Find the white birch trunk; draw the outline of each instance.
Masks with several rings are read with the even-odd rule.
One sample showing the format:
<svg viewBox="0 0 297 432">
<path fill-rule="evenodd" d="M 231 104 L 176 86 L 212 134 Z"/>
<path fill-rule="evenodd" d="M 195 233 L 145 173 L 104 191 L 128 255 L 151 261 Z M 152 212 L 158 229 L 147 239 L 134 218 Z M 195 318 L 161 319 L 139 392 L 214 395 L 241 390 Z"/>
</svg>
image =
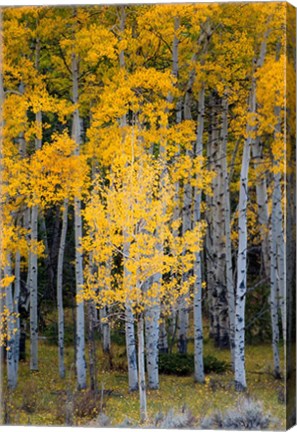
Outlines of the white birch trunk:
<svg viewBox="0 0 297 432">
<path fill-rule="evenodd" d="M 224 209 L 225 231 L 225 242 L 226 264 L 226 275 L 227 297 L 228 307 L 229 329 L 229 337 L 231 352 L 232 363 L 234 368 L 234 356 L 235 314 L 235 301 L 234 286 L 233 273 L 232 254 L 231 231 L 231 220 L 230 197 L 230 181 L 227 168 L 227 151 L 228 129 L 228 101 L 226 96 L 223 102 L 223 110 L 222 133 L 222 150 L 223 152 L 222 167 L 224 182 Z"/>
<path fill-rule="evenodd" d="M 15 314 L 13 301 L 12 288 L 11 282 L 5 289 L 5 302 L 8 313 L 7 320 L 7 348 L 6 346 L 7 354 L 7 381 L 9 389 L 15 389 L 17 384 L 17 377 L 15 359 L 16 350 L 15 327 Z M 11 260 L 10 256 L 6 256 L 7 262 L 4 268 L 4 277 L 11 277 Z"/>
<path fill-rule="evenodd" d="M 281 176 L 280 172 L 274 173 L 274 189 L 275 211 L 275 217 L 276 223 L 275 227 L 276 231 L 277 260 L 277 267 L 278 297 L 282 323 L 282 330 L 284 345 L 286 345 L 286 301 L 285 280 L 286 276 L 285 271 L 285 253 L 284 230 L 284 222 L 282 204 L 282 195 Z M 281 121 L 279 121 L 276 127 L 276 140 L 281 133 Z M 280 108 L 276 106 L 275 112 L 279 119 L 280 117 Z M 274 160 L 274 164 L 277 166 L 279 162 Z"/>
<path fill-rule="evenodd" d="M 246 389 L 245 353 L 245 307 L 247 288 L 247 212 L 248 190 L 248 177 L 250 157 L 250 152 L 252 143 L 252 139 L 251 135 L 254 128 L 247 124 L 247 137 L 244 143 L 240 180 L 239 205 L 238 210 L 239 214 L 238 225 L 238 233 L 239 237 L 238 242 L 237 273 L 237 280 L 235 306 L 235 341 L 234 358 L 235 380 L 235 388 L 238 392 Z M 250 97 L 250 102 L 249 113 L 255 113 L 256 107 L 256 96 L 254 79 L 253 79 Z"/>
<path fill-rule="evenodd" d="M 30 232 L 31 246 L 35 250 L 30 250 L 29 265 L 30 263 L 29 276 L 30 304 L 30 369 L 33 371 L 38 369 L 38 292 L 37 288 L 38 266 L 38 259 L 36 249 L 36 244 L 38 240 L 38 206 L 33 206 L 31 210 L 31 228 Z"/>
<path fill-rule="evenodd" d="M 179 352 L 183 354 L 187 353 L 188 325 L 189 327 L 189 311 L 188 296 L 184 295 L 179 299 L 177 327 L 178 346 Z M 192 195 L 193 191 L 190 182 L 190 173 L 188 178 L 184 183 L 183 187 L 182 218 L 182 235 L 183 235 L 192 228 Z M 188 81 L 186 94 L 185 94 L 183 111 L 185 120 L 192 120 L 191 107 L 191 100 L 192 88 L 195 77 L 195 71 L 192 70 Z M 187 282 L 190 274 L 189 272 L 183 272 L 181 282 L 183 283 Z M 188 149 L 186 149 L 186 155 L 191 156 L 192 152 Z M 186 254 L 186 251 L 182 252 Z"/>
<path fill-rule="evenodd" d="M 213 196 L 206 195 L 205 199 L 206 203 L 206 210 L 205 215 L 207 226 L 205 240 L 205 247 L 206 251 L 205 255 L 206 261 L 206 268 L 207 290 L 208 305 L 209 321 L 209 334 L 210 338 L 214 338 L 215 319 L 213 294 L 214 286 L 213 259 L 213 210 L 212 212 L 213 204 Z M 212 138 L 211 129 L 214 123 L 214 115 L 213 110 L 211 107 L 210 116 L 210 122 L 207 147 L 207 154 L 208 168 L 211 173 L 214 169 L 213 152 L 213 142 Z M 213 98 L 211 96 L 209 103 L 211 106 Z M 212 190 L 213 188 L 214 180 L 212 183 Z"/>
<path fill-rule="evenodd" d="M 30 304 L 30 369 L 33 371 L 38 369 L 38 258 L 36 248 L 38 240 L 38 206 L 34 205 L 31 210 L 31 248 L 34 247 L 30 251 L 29 263 L 30 267 L 29 272 Z M 35 140 L 35 150 L 41 149 L 42 143 L 42 114 L 40 110 L 36 114 L 35 118 L 37 133 Z M 39 41 L 37 41 L 36 50 L 35 68 L 38 72 L 39 64 L 39 54 L 40 48 Z"/>
<path fill-rule="evenodd" d="M 67 230 L 68 220 L 68 199 L 65 199 L 63 205 L 62 228 L 58 255 L 57 274 L 57 298 L 58 320 L 58 348 L 59 370 L 59 374 L 61 378 L 65 377 L 64 351 L 64 320 L 63 297 L 63 268 L 65 247 Z"/>
<path fill-rule="evenodd" d="M 159 388 L 158 358 L 159 327 L 160 309 L 160 303 L 158 298 L 151 299 L 152 304 L 147 307 L 145 314 L 145 330 L 146 352 L 146 360 L 148 379 L 148 389 L 155 390 Z M 158 274 L 153 278 L 154 282 L 153 283 L 161 284 L 162 275 Z"/>
<path fill-rule="evenodd" d="M 180 353 L 183 354 L 187 353 L 187 349 L 189 320 L 189 310 L 190 306 L 188 302 L 188 295 L 183 295 L 179 300 L 177 329 L 178 331 L 178 348 Z M 182 235 L 184 236 L 187 231 L 191 230 L 192 200 L 192 186 L 188 183 L 184 185 L 183 205 L 182 228 Z M 189 277 L 189 272 L 183 272 L 182 277 L 182 283 L 186 283 Z M 188 149 L 187 152 L 189 154 Z"/>
<path fill-rule="evenodd" d="M 195 382 L 204 383 L 205 379 L 204 374 L 203 351 L 203 332 L 202 309 L 202 278 L 201 255 L 200 250 L 195 254 L 194 273 L 196 277 L 194 285 L 194 308 L 193 312 L 194 316 L 194 370 Z M 197 133 L 196 150 L 195 152 L 198 157 L 202 156 L 203 148 L 204 113 L 205 109 L 205 92 L 204 87 L 200 90 L 198 105 Z M 201 193 L 195 186 L 194 193 L 194 223 L 200 222 L 201 218 L 201 212 L 200 208 L 201 204 Z"/>
<path fill-rule="evenodd" d="M 30 233 L 31 249 L 29 255 L 29 265 L 30 267 L 28 271 L 29 275 L 30 305 L 30 369 L 33 371 L 38 369 L 38 259 L 36 247 L 38 240 L 38 206 L 34 205 L 31 210 L 31 226 Z M 37 130 L 41 132 L 42 122 L 41 111 L 36 114 L 36 120 Z M 41 148 L 42 141 L 39 136 L 35 140 L 35 149 L 37 150 Z"/>
<path fill-rule="evenodd" d="M 84 302 L 81 297 L 83 293 L 84 278 L 83 277 L 83 256 L 81 250 L 82 227 L 81 202 L 78 197 L 74 197 L 75 250 L 75 263 L 76 285 L 76 294 L 79 298 L 76 305 L 76 359 L 77 385 L 78 389 L 82 389 L 86 387 L 86 372 L 85 349 L 85 329 L 84 306 Z M 73 118 L 72 137 L 76 144 L 75 151 L 75 155 L 79 155 L 80 151 L 81 133 L 79 112 L 78 107 L 73 114 Z M 74 104 L 78 104 L 78 59 L 74 53 L 72 56 L 72 78 L 73 86 L 72 95 Z"/>
<path fill-rule="evenodd" d="M 88 302 L 88 337 L 89 359 L 89 363 L 90 383 L 90 387 L 92 391 L 97 392 L 98 388 L 97 383 L 97 371 L 96 364 L 97 366 L 96 355 L 95 330 L 95 323 L 96 309 L 93 299 Z"/>
<path fill-rule="evenodd" d="M 128 368 L 128 372 L 129 392 L 138 390 L 138 373 L 137 368 L 136 345 L 135 340 L 134 317 L 133 313 L 129 299 L 127 299 L 125 307 L 125 322 L 126 344 L 127 358 Z M 124 275 L 125 283 L 129 283 L 129 273 L 125 265 L 125 261 L 129 256 L 129 249 L 130 247 L 129 243 L 124 243 L 123 247 L 124 263 Z"/>
<path fill-rule="evenodd" d="M 272 339 L 272 346 L 274 365 L 274 374 L 276 378 L 280 378 L 281 374 L 280 363 L 279 350 L 278 346 L 279 342 L 278 312 L 277 293 L 277 222 L 277 192 L 274 186 L 272 204 L 271 224 L 270 245 L 270 305 L 271 317 Z"/>
<path fill-rule="evenodd" d="M 19 310 L 20 290 L 20 286 L 21 282 L 20 275 L 20 270 L 21 258 L 20 253 L 18 250 L 15 255 L 15 270 L 14 293 L 14 310 L 16 314 L 15 321 L 15 355 L 14 359 L 15 363 L 16 375 L 18 374 L 19 359 L 20 337 L 20 321 Z"/>
<path fill-rule="evenodd" d="M 223 141 L 220 135 L 219 107 L 221 107 L 221 100 L 216 93 L 214 96 L 214 108 L 213 106 L 214 121 L 212 129 L 213 151 L 214 164 L 216 175 L 214 182 L 213 211 L 213 252 L 212 250 L 213 262 L 214 288 L 213 295 L 214 310 L 213 310 L 215 321 L 214 331 L 215 345 L 220 348 L 229 348 L 229 333 L 228 310 L 226 279 L 225 237 L 225 233 L 224 194 L 225 190 L 224 183 L 224 171 L 225 155 L 223 151 Z"/>
<path fill-rule="evenodd" d="M 144 341 L 144 320 L 142 314 L 141 314 L 138 319 L 137 327 L 138 331 L 138 366 L 139 376 L 138 380 L 139 382 L 139 389 L 140 411 L 140 422 L 143 423 L 147 420 L 147 410 L 146 391 L 145 368 L 145 363 L 144 348 L 145 350 Z"/>
</svg>

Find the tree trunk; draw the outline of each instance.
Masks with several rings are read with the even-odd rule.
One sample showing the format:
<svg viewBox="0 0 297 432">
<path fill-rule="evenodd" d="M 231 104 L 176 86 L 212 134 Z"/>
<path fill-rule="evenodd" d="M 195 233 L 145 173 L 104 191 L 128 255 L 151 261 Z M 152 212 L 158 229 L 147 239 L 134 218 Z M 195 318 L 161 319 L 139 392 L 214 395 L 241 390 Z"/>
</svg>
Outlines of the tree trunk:
<svg viewBox="0 0 297 432">
<path fill-rule="evenodd" d="M 29 275 L 30 303 L 30 369 L 33 371 L 38 369 L 38 294 L 37 285 L 38 269 L 37 271 L 38 264 L 38 260 L 36 248 L 36 244 L 38 240 L 38 206 L 33 206 L 31 210 L 31 228 L 30 232 L 31 246 L 29 263 L 30 263 Z"/>
<path fill-rule="evenodd" d="M 75 235 L 75 262 L 76 284 L 76 293 L 77 297 L 76 312 L 76 360 L 77 382 L 78 389 L 84 389 L 86 386 L 86 373 L 85 350 L 85 330 L 84 307 L 84 302 L 82 298 L 84 281 L 83 274 L 83 257 L 81 249 L 82 229 L 81 202 L 78 197 L 74 197 L 74 213 Z M 73 114 L 73 120 L 72 137 L 76 144 L 75 151 L 76 156 L 80 155 L 81 132 L 79 112 L 77 107 Z M 78 104 L 78 60 L 75 54 L 72 54 L 72 76 L 73 88 L 72 95 L 74 104 Z"/>
<path fill-rule="evenodd" d="M 154 390 L 159 388 L 158 358 L 159 327 L 160 309 L 160 298 L 152 298 L 151 303 L 145 312 L 145 329 L 146 351 L 146 359 L 148 379 L 148 388 Z M 162 280 L 162 275 L 157 273 L 152 279 L 154 283 L 160 285 Z"/>
<path fill-rule="evenodd" d="M 126 343 L 127 359 L 128 367 L 128 371 L 129 391 L 134 391 L 138 390 L 138 373 L 137 369 L 136 346 L 135 341 L 134 318 L 133 312 L 132 310 L 129 299 L 127 299 L 125 307 L 125 323 Z M 129 250 L 130 244 L 124 242 L 123 250 L 124 258 L 124 275 L 126 282 L 124 283 L 129 283 L 129 273 L 125 264 L 125 260 L 128 259 L 129 254 Z"/>
<path fill-rule="evenodd" d="M 11 282 L 5 289 L 5 302 L 8 314 L 7 319 L 7 343 L 6 350 L 7 372 L 7 381 L 9 389 L 15 389 L 17 384 L 17 377 L 15 360 L 16 352 L 15 324 L 15 314 L 13 301 L 12 288 Z M 11 258 L 7 255 L 6 259 L 7 261 L 4 268 L 4 277 L 11 277 Z"/>
<path fill-rule="evenodd" d="M 202 309 L 202 277 L 201 254 L 199 250 L 195 255 L 194 274 L 196 277 L 194 285 L 194 308 L 193 312 L 194 316 L 194 359 L 195 381 L 203 384 L 205 379 L 204 374 L 203 351 L 203 332 Z M 203 138 L 204 122 L 205 100 L 205 92 L 204 87 L 200 90 L 198 105 L 197 134 L 196 146 L 195 153 L 196 157 L 201 157 L 203 152 Z M 201 192 L 195 186 L 194 193 L 194 224 L 200 222 L 201 218 L 201 212 L 200 208 L 201 204 Z"/>
<path fill-rule="evenodd" d="M 277 221 L 277 192 L 274 184 L 274 188 L 272 198 L 271 230 L 270 239 L 270 303 L 271 317 L 272 339 L 272 347 L 274 363 L 274 374 L 276 378 L 280 378 L 281 374 L 280 365 L 279 350 L 278 346 L 279 340 L 278 313 L 277 294 Z"/>
<path fill-rule="evenodd" d="M 250 157 L 250 153 L 252 142 L 252 134 L 255 128 L 248 124 L 247 127 L 247 137 L 244 143 L 240 180 L 239 205 L 238 210 L 239 214 L 238 225 L 238 233 L 239 237 L 238 242 L 237 273 L 237 280 L 235 304 L 235 343 L 234 356 L 235 378 L 235 390 L 242 391 L 246 389 L 245 354 L 245 305 L 247 289 L 247 212 L 248 190 L 248 177 Z M 249 113 L 255 113 L 256 109 L 256 92 L 254 78 L 253 79 L 250 97 Z"/>
<path fill-rule="evenodd" d="M 145 369 L 144 345 L 144 321 L 141 313 L 138 319 L 138 327 L 137 325 L 138 333 L 138 360 L 139 380 L 138 378 L 139 383 L 139 387 L 140 409 L 140 422 L 143 423 L 147 420 L 147 409 L 146 392 Z"/>
<path fill-rule="evenodd" d="M 31 228 L 30 233 L 31 247 L 29 261 L 30 266 L 29 273 L 30 301 L 30 369 L 33 371 L 38 369 L 38 258 L 37 254 L 38 230 L 38 205 L 33 205 L 31 212 Z M 39 150 L 42 145 L 42 112 L 37 112 L 35 117 L 36 127 L 35 150 Z M 38 71 L 39 65 L 39 56 L 40 46 L 39 41 L 37 41 L 36 48 L 35 70 Z"/>
<path fill-rule="evenodd" d="M 178 329 L 178 347 L 179 353 L 183 354 L 187 353 L 188 336 L 189 318 L 189 310 L 190 306 L 188 302 L 188 295 L 182 295 L 179 301 L 178 314 Z M 192 208 L 192 187 L 189 181 L 188 183 L 184 184 L 183 206 L 182 217 L 182 235 L 184 236 L 187 231 L 191 230 L 192 226 L 191 222 Z M 182 273 L 182 283 L 186 283 L 190 275 L 190 271 Z M 189 151 L 187 150 L 187 154 L 190 155 Z"/>
<path fill-rule="evenodd" d="M 20 290 L 20 286 L 21 282 L 20 273 L 21 258 L 20 253 L 18 250 L 15 255 L 15 270 L 14 293 L 14 310 L 16 314 L 15 321 L 15 357 L 14 355 L 15 365 L 16 375 L 18 374 L 18 370 L 20 354 L 20 321 L 19 310 Z"/>
<path fill-rule="evenodd" d="M 219 107 L 221 110 L 221 99 L 214 93 L 214 104 L 213 109 L 214 121 L 211 133 L 213 144 L 213 154 L 215 171 L 217 175 L 214 179 L 213 214 L 213 249 L 212 253 L 213 259 L 213 266 L 214 284 L 213 297 L 214 309 L 213 311 L 215 320 L 214 333 L 214 337 L 215 345 L 220 348 L 229 348 L 229 333 L 228 310 L 227 296 L 226 277 L 225 238 L 225 218 L 224 209 L 225 205 L 224 200 L 224 171 L 223 166 L 225 162 L 225 156 L 223 152 L 223 144 L 220 136 L 219 111 Z"/>
<path fill-rule="evenodd" d="M 228 101 L 226 95 L 223 101 L 222 137 L 222 167 L 224 183 L 224 210 L 225 232 L 225 243 L 226 265 L 226 277 L 227 295 L 228 309 L 229 331 L 229 337 L 231 352 L 232 364 L 234 368 L 234 343 L 235 327 L 234 329 L 235 321 L 235 300 L 233 274 L 232 254 L 231 231 L 231 220 L 230 197 L 230 180 L 227 168 L 227 151 L 228 129 Z"/>
<path fill-rule="evenodd" d="M 62 228 L 59 251 L 58 254 L 57 277 L 57 297 L 58 319 L 58 347 L 59 369 L 59 374 L 61 378 L 65 378 L 64 352 L 64 321 L 63 298 L 63 271 L 64 255 L 66 239 L 68 220 L 68 199 L 65 199 L 63 205 Z"/>
<path fill-rule="evenodd" d="M 88 336 L 89 358 L 89 364 L 90 382 L 90 386 L 92 391 L 97 392 L 98 388 L 97 383 L 96 352 L 95 333 L 94 329 L 95 317 L 96 309 L 93 300 L 88 301 Z"/>
<path fill-rule="evenodd" d="M 284 226 L 283 215 L 282 202 L 282 198 L 281 175 L 279 166 L 279 161 L 274 161 L 277 171 L 274 175 L 274 194 L 275 216 L 275 221 L 277 256 L 276 262 L 277 268 L 277 280 L 279 304 L 280 308 L 282 324 L 282 330 L 284 345 L 286 344 L 286 313 L 285 309 L 286 307 L 285 274 L 285 252 L 284 231 L 283 224 Z M 281 120 L 279 120 L 276 129 L 275 138 L 278 139 L 281 134 Z M 275 111 L 278 118 L 280 119 L 280 108 L 276 107 Z"/>
</svg>

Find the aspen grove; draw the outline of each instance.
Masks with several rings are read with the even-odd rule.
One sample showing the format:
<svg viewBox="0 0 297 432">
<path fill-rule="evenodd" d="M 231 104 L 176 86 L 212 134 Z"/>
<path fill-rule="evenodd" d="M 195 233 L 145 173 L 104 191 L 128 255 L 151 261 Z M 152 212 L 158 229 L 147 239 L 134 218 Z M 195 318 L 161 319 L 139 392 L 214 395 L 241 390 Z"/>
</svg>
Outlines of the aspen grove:
<svg viewBox="0 0 297 432">
<path fill-rule="evenodd" d="M 38 375 L 45 355 L 41 348 L 53 337 L 56 351 L 55 374 L 62 384 L 71 373 L 78 393 L 90 390 L 101 395 L 101 413 L 105 391 L 100 380 L 102 354 L 113 371 L 120 360 L 124 365 L 125 386 L 133 398 L 137 393 L 140 423 L 148 423 L 151 394 L 162 390 L 161 358 L 192 358 L 194 388 L 206 387 L 205 344 L 212 344 L 215 353 L 225 352 L 234 395 L 249 390 L 247 350 L 251 344 L 267 345 L 267 363 L 276 383 L 285 375 L 283 359 L 292 333 L 292 314 L 285 301 L 295 277 L 294 248 L 286 239 L 294 225 L 294 188 L 290 184 L 294 168 L 292 141 L 295 135 L 294 113 L 295 95 L 287 91 L 295 82 L 293 42 L 285 37 L 284 29 L 293 25 L 287 3 L 236 3 L 99 6 L 17 7 L 2 8 L 0 17 L 2 54 L 0 72 L 1 126 L 1 338 L 3 385 L 12 395 L 20 384 L 22 368 Z M 118 344 L 122 337 L 124 349 L 119 355 Z M 73 366 L 68 366 L 70 349 L 73 354 Z"/>
</svg>

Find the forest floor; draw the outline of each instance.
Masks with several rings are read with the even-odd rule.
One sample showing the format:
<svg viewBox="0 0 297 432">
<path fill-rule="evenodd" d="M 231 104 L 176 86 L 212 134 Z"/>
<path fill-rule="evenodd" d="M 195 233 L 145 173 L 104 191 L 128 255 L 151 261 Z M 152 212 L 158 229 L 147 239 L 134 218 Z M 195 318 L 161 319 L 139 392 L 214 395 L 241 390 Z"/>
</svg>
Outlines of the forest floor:
<svg viewBox="0 0 297 432">
<path fill-rule="evenodd" d="M 59 425 L 63 424 L 88 425 L 102 412 L 112 420 L 111 425 L 118 425 L 128 417 L 133 424 L 137 424 L 139 417 L 138 393 L 128 393 L 127 376 L 125 369 L 125 346 L 113 344 L 113 367 L 111 371 L 109 358 L 102 353 L 99 340 L 97 354 L 98 359 L 97 367 L 98 396 L 94 398 L 94 393 L 89 390 L 76 392 L 74 360 L 74 349 L 68 346 L 65 351 L 66 373 L 65 379 L 60 379 L 58 374 L 57 347 L 41 339 L 39 347 L 39 372 L 29 372 L 29 352 L 26 361 L 20 363 L 18 388 L 13 392 L 3 391 L 4 411 L 4 423 L 29 425 Z M 195 424 L 199 425 L 203 418 L 217 410 L 222 410 L 234 406 L 241 395 L 235 392 L 233 386 L 233 375 L 231 369 L 221 374 L 210 373 L 207 377 L 205 385 L 195 384 L 192 376 L 160 375 L 160 389 L 156 391 L 147 390 L 148 412 L 151 420 L 159 412 L 166 413 L 171 409 L 178 411 L 187 406 L 195 417 Z M 263 403 L 264 410 L 270 412 L 274 418 L 280 419 L 277 429 L 284 429 L 285 405 L 282 400 L 283 392 L 283 381 L 275 380 L 271 373 L 272 367 L 272 359 L 271 346 L 261 344 L 261 346 L 247 346 L 246 357 L 248 395 Z M 229 351 L 215 349 L 211 340 L 206 340 L 204 355 L 212 355 L 231 364 Z M 3 386 L 5 390 L 5 366 Z M 189 350 L 194 349 L 190 343 Z"/>
</svg>

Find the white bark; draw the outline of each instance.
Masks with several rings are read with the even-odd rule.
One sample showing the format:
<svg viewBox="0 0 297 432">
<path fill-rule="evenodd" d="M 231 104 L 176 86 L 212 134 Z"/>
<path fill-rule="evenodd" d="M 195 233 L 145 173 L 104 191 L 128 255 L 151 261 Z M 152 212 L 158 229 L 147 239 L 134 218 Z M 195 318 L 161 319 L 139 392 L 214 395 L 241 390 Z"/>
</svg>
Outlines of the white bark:
<svg viewBox="0 0 297 432">
<path fill-rule="evenodd" d="M 177 329 L 178 331 L 178 346 L 179 352 L 183 354 L 187 353 L 187 345 L 189 321 L 189 310 L 188 295 L 182 295 L 179 301 Z M 192 202 L 192 187 L 189 182 L 184 185 L 183 203 L 182 222 L 182 235 L 184 236 L 187 231 L 191 230 Z M 186 283 L 189 277 L 190 273 L 188 272 L 183 272 L 182 277 L 182 283 Z M 187 150 L 187 154 L 189 155 L 189 151 Z M 186 251 L 183 252 L 186 253 Z"/>
<path fill-rule="evenodd" d="M 144 345 L 144 322 L 142 314 L 141 314 L 138 319 L 137 327 L 138 331 L 138 360 L 139 380 L 138 378 L 139 383 L 139 387 L 140 409 L 140 422 L 143 423 L 147 420 L 147 410 L 146 391 L 145 368 Z"/>
<path fill-rule="evenodd" d="M 238 224 L 238 233 L 239 237 L 238 242 L 237 273 L 236 299 L 235 304 L 235 341 L 234 357 L 235 379 L 235 389 L 242 392 L 246 387 L 245 354 L 245 306 L 247 287 L 247 212 L 248 190 L 248 177 L 250 157 L 250 153 L 252 142 L 252 133 L 254 128 L 248 124 L 247 127 L 247 137 L 244 143 L 240 179 L 239 205 L 238 208 L 239 215 Z M 250 102 L 249 113 L 255 113 L 256 107 L 256 96 L 254 79 L 253 79 L 250 97 Z"/>
<path fill-rule="evenodd" d="M 235 321 L 235 300 L 233 274 L 232 254 L 231 231 L 231 220 L 230 197 L 230 180 L 227 168 L 227 151 L 228 129 L 228 101 L 226 96 L 223 102 L 223 110 L 222 133 L 222 150 L 223 152 L 222 167 L 224 182 L 224 209 L 225 231 L 225 242 L 226 264 L 226 275 L 227 297 L 228 307 L 229 329 L 229 338 L 231 351 L 232 363 L 234 368 L 234 343 L 235 327 L 234 329 Z"/>
<path fill-rule="evenodd" d="M 202 278 L 201 255 L 200 250 L 195 254 L 194 273 L 196 277 L 194 285 L 194 308 L 193 312 L 194 316 L 194 361 L 195 381 L 203 384 L 205 379 L 204 374 L 203 351 L 203 332 L 202 309 Z M 204 87 L 200 91 L 198 105 L 197 133 L 196 150 L 195 152 L 198 157 L 202 156 L 203 146 L 204 115 L 205 107 L 205 92 Z M 194 223 L 200 222 L 201 218 L 201 213 L 200 209 L 201 203 L 201 192 L 195 186 L 194 193 Z"/>
<path fill-rule="evenodd" d="M 79 298 L 76 307 L 76 360 L 77 382 L 78 389 L 82 389 L 86 387 L 86 372 L 85 349 L 85 330 L 84 307 L 84 302 L 81 297 L 83 293 L 83 286 L 84 282 L 83 273 L 83 255 L 81 251 L 82 225 L 81 206 L 81 202 L 78 197 L 74 197 L 75 250 L 75 263 L 76 285 L 76 294 Z M 81 133 L 79 112 L 78 107 L 73 114 L 72 137 L 76 144 L 75 151 L 75 155 L 79 155 L 80 151 Z M 78 103 L 78 59 L 74 53 L 72 56 L 72 81 L 73 85 L 72 96 L 74 105 Z"/>
<path fill-rule="evenodd" d="M 12 284 L 10 283 L 5 289 L 5 302 L 8 313 L 7 320 L 7 348 L 6 346 L 7 354 L 7 381 L 9 389 L 15 389 L 17 384 L 17 375 L 15 359 L 16 351 L 15 325 L 15 313 L 13 300 L 12 289 Z M 10 256 L 6 256 L 7 262 L 4 268 L 4 277 L 11 277 L 11 260 Z"/>
<path fill-rule="evenodd" d="M 127 299 L 125 307 L 125 321 L 126 343 L 127 358 L 128 368 L 128 373 L 129 391 L 134 391 L 138 390 L 138 373 L 137 368 L 136 347 L 135 340 L 134 317 L 133 313 L 129 299 Z M 124 273 L 125 283 L 129 283 L 129 273 L 125 265 L 125 261 L 129 255 L 129 250 L 130 246 L 128 242 L 123 244 L 124 268 Z"/>
<path fill-rule="evenodd" d="M 282 173 L 278 172 L 274 174 L 274 194 L 275 216 L 275 220 L 277 256 L 277 271 L 278 293 L 279 303 L 281 315 L 282 325 L 282 330 L 284 345 L 286 344 L 286 301 L 285 280 L 286 276 L 285 271 L 285 253 L 284 230 L 284 222 L 282 204 L 282 197 L 281 174 Z M 276 135 L 281 134 L 281 121 L 279 121 L 276 127 Z M 275 110 L 277 117 L 280 118 L 280 109 L 278 106 Z M 278 166 L 279 162 L 274 160 L 274 165 Z M 278 169 L 279 172 L 279 166 Z"/>
<path fill-rule="evenodd" d="M 151 304 L 146 308 L 145 317 L 145 330 L 146 352 L 146 360 L 148 379 L 148 388 L 153 390 L 159 388 L 158 358 L 159 327 L 160 309 L 160 302 L 158 298 L 151 298 Z M 158 274 L 153 278 L 153 283 L 162 284 L 162 274 Z"/>
<path fill-rule="evenodd" d="M 278 311 L 277 296 L 277 221 L 277 192 L 274 186 L 272 201 L 271 227 L 270 240 L 270 304 L 271 316 L 272 338 L 272 345 L 274 365 L 274 374 L 276 378 L 280 378 L 280 363 L 278 343 L 279 343 Z"/>
<path fill-rule="evenodd" d="M 58 320 L 58 348 L 59 370 L 59 374 L 61 378 L 65 377 L 64 351 L 64 320 L 63 297 L 63 268 L 65 247 L 67 230 L 68 220 L 68 199 L 65 199 L 63 205 L 62 228 L 58 255 L 57 274 L 57 298 Z"/>
<path fill-rule="evenodd" d="M 18 374 L 19 357 L 20 337 L 20 322 L 19 311 L 20 289 L 20 285 L 21 281 L 20 276 L 20 270 L 21 258 L 20 253 L 18 250 L 15 255 L 15 270 L 14 293 L 14 310 L 16 314 L 15 321 L 15 360 L 15 364 L 16 374 Z"/>
<path fill-rule="evenodd" d="M 38 370 L 38 258 L 36 248 L 38 240 L 38 206 L 34 205 L 31 210 L 31 228 L 30 232 L 31 248 L 34 247 L 30 251 L 29 263 L 30 269 L 28 270 L 29 274 L 30 304 L 30 370 Z M 42 138 L 39 136 L 42 132 L 42 112 L 37 112 L 35 117 L 37 133 L 38 134 L 35 139 L 35 150 L 39 150 L 42 145 Z M 40 51 L 39 41 L 37 41 L 35 68 L 38 72 L 39 62 L 39 49 Z"/>
<path fill-rule="evenodd" d="M 205 247 L 206 251 L 205 255 L 206 261 L 206 268 L 207 290 L 208 305 L 209 319 L 209 336 L 214 339 L 214 320 L 215 316 L 214 309 L 214 301 L 212 296 L 214 289 L 213 259 L 213 214 L 212 210 L 213 206 L 213 196 L 206 195 L 205 199 L 206 203 L 206 210 L 205 215 L 207 226 L 205 240 Z M 214 172 L 213 149 L 213 144 L 212 135 L 210 132 L 208 136 L 207 151 L 207 157 L 208 167 L 209 171 Z M 211 109 L 210 116 L 210 128 L 213 127 L 214 121 L 213 109 Z M 212 96 L 210 99 L 210 106 L 212 102 Z M 212 186 L 213 188 L 213 181 Z"/>
<path fill-rule="evenodd" d="M 89 359 L 89 363 L 90 383 L 90 387 L 93 391 L 97 392 L 97 370 L 96 366 L 97 364 L 96 353 L 95 330 L 96 309 L 94 301 L 90 300 L 88 303 L 88 337 Z"/>
<path fill-rule="evenodd" d="M 38 240 L 38 206 L 33 206 L 31 210 L 31 228 L 30 233 L 31 249 L 33 246 L 34 250 L 30 250 L 29 265 L 30 265 L 29 274 L 30 305 L 30 370 L 38 370 L 38 292 L 37 288 L 38 266 L 38 259 L 36 249 L 36 244 Z"/>
<path fill-rule="evenodd" d="M 216 176 L 213 183 L 214 187 L 213 206 L 213 225 L 212 229 L 213 233 L 213 248 L 212 252 L 213 260 L 213 270 L 214 282 L 213 299 L 214 307 L 213 311 L 214 317 L 214 338 L 216 346 L 220 348 L 225 348 L 229 347 L 229 333 L 228 310 L 226 279 L 225 235 L 225 221 L 224 206 L 225 208 L 224 195 L 225 190 L 224 183 L 224 173 L 225 155 L 223 151 L 223 143 L 219 133 L 220 127 L 218 108 L 221 106 L 221 100 L 215 93 L 214 98 L 213 114 L 214 116 L 212 130 L 213 154 Z"/>
<path fill-rule="evenodd" d="M 187 344 L 189 320 L 189 311 L 188 296 L 184 295 L 179 299 L 177 327 L 178 347 L 180 353 L 187 353 Z M 193 191 L 190 182 L 191 176 L 189 172 L 189 177 L 184 182 L 183 188 L 182 219 L 182 236 L 184 236 L 187 231 L 191 230 L 192 226 L 192 195 Z M 191 99 L 192 89 L 195 78 L 195 72 L 193 69 L 190 74 L 185 95 L 183 111 L 185 120 L 192 120 L 191 107 Z M 190 274 L 189 272 L 183 272 L 182 277 L 182 283 L 187 282 Z M 192 150 L 186 149 L 186 156 L 192 156 Z M 186 251 L 183 252 L 185 255 Z"/>
</svg>

